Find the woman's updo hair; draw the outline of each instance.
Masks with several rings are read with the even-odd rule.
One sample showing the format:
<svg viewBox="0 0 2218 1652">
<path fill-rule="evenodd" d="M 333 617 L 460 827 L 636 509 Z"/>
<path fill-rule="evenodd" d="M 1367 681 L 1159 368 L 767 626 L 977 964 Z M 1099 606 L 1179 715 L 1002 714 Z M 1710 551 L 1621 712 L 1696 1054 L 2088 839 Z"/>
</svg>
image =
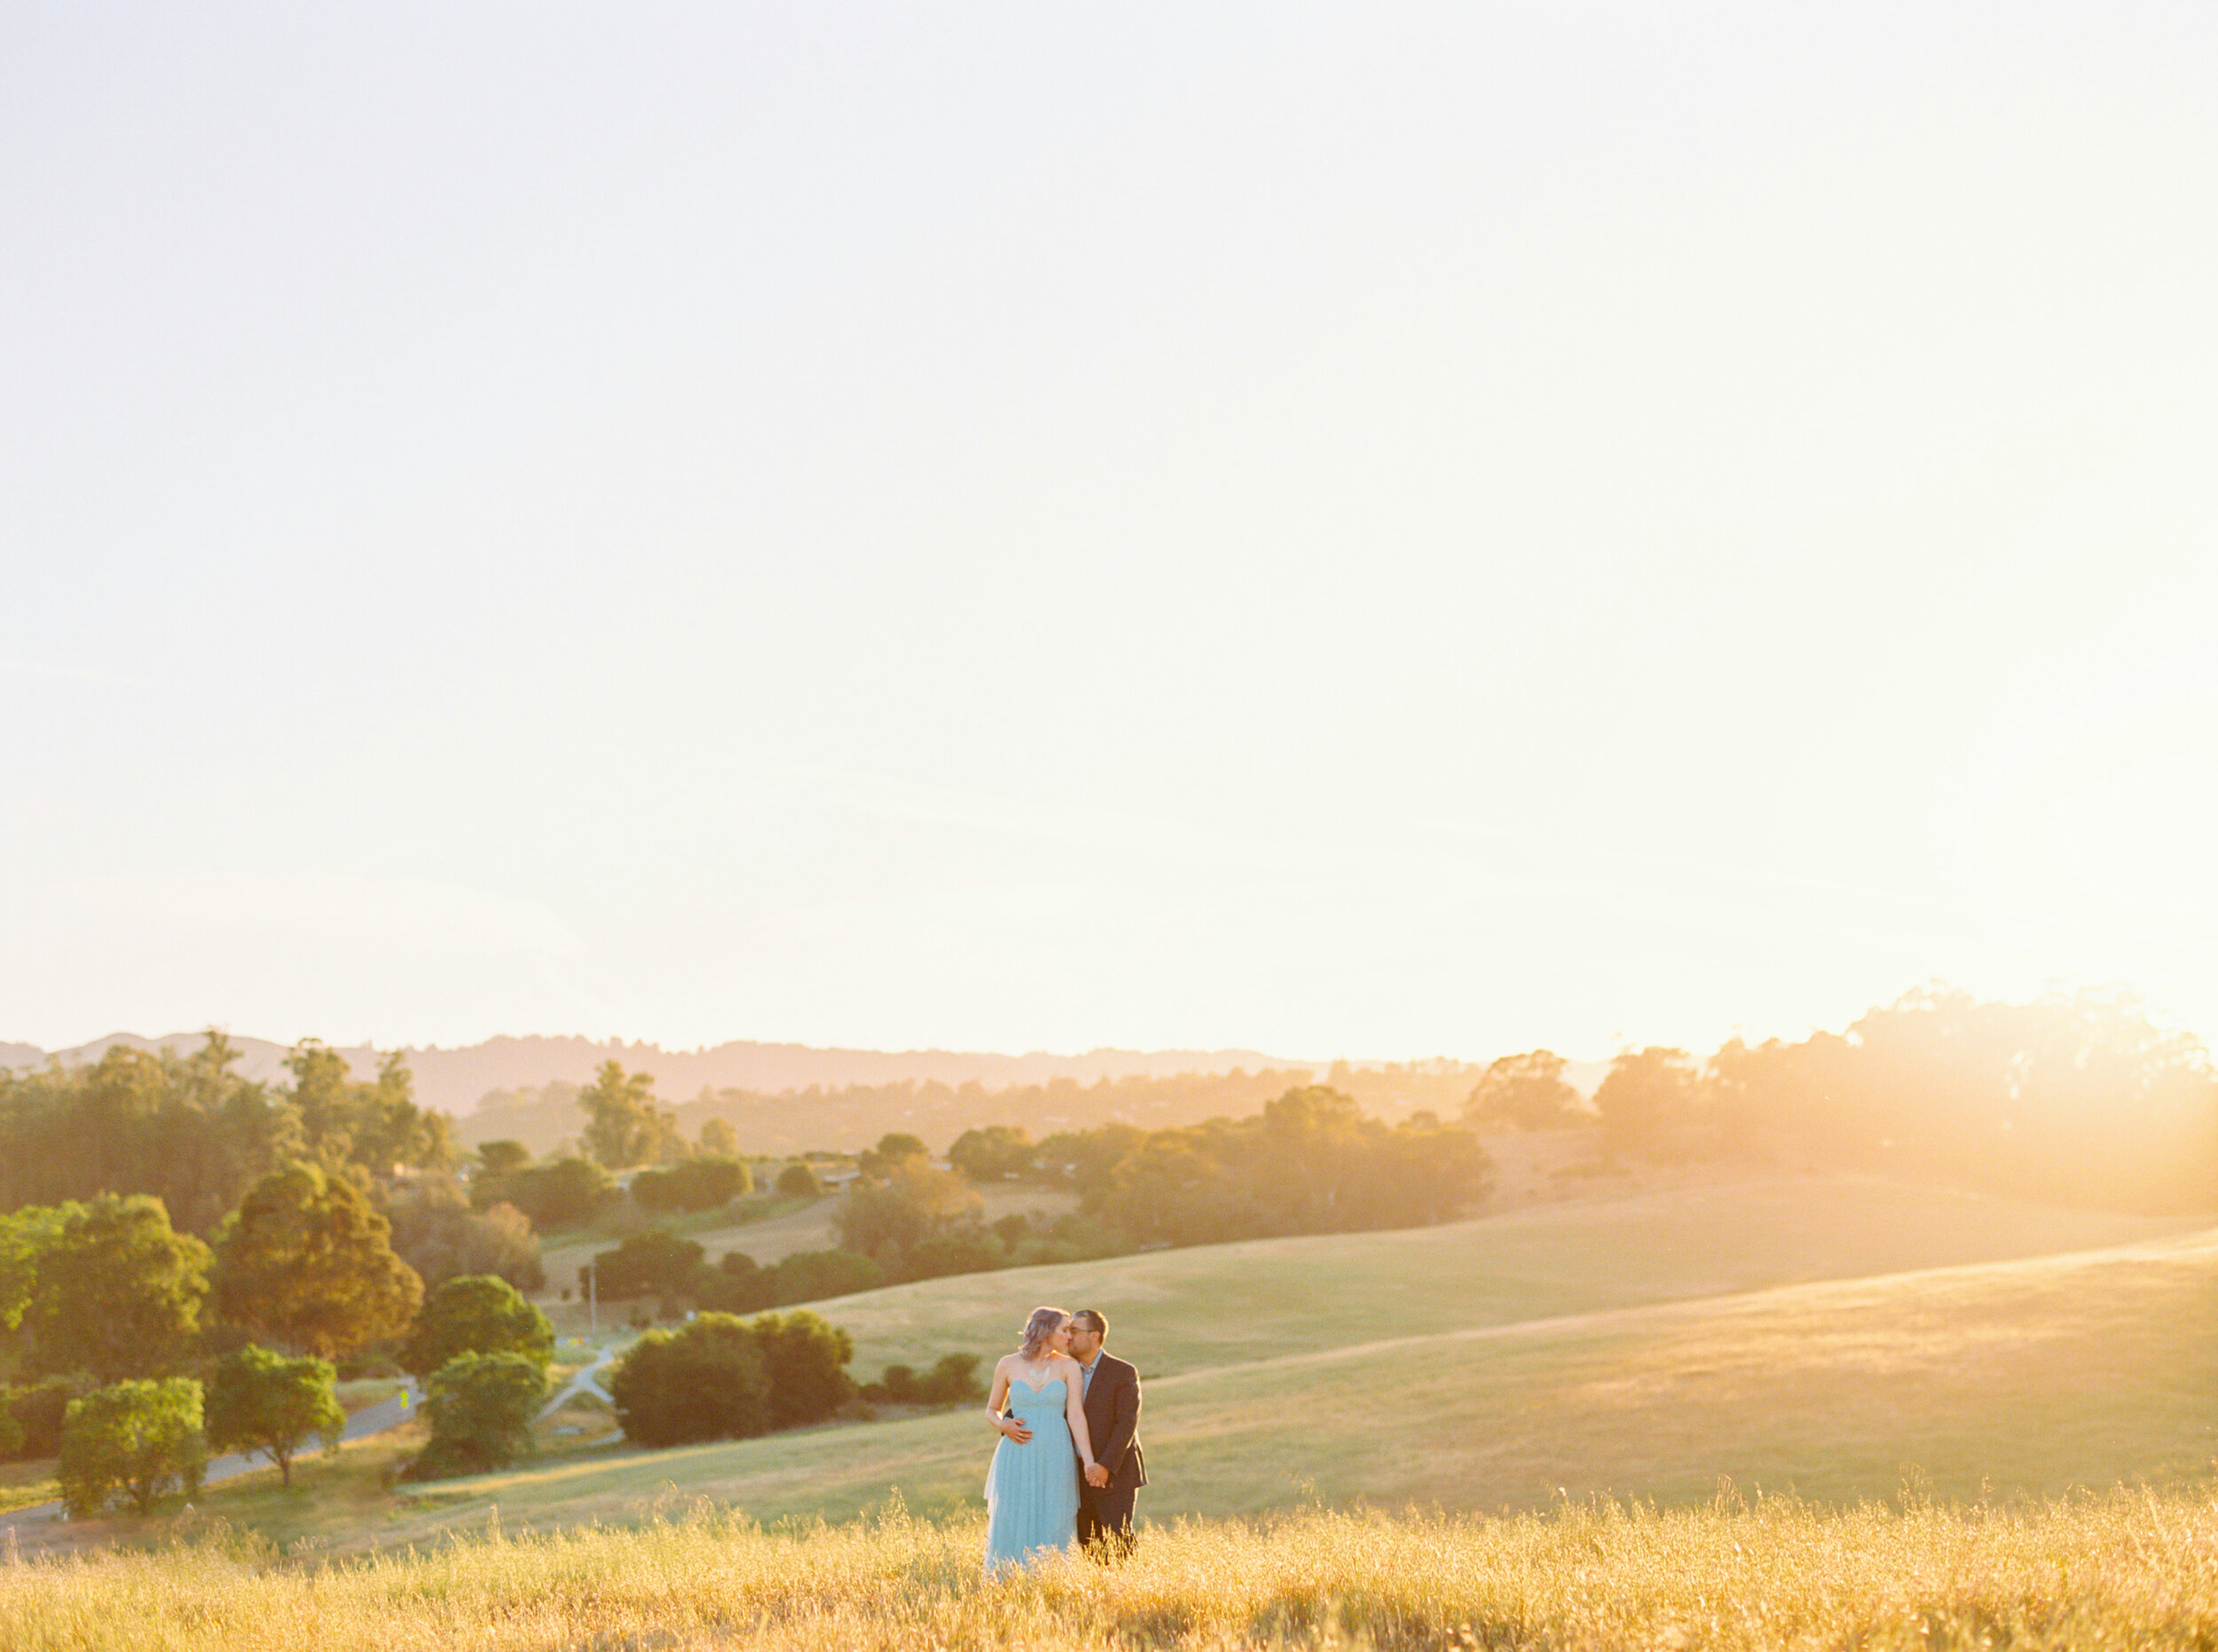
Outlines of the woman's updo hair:
<svg viewBox="0 0 2218 1652">
<path fill-rule="evenodd" d="M 1066 1311 L 1053 1306 L 1041 1306 L 1034 1310 L 1027 1320 L 1020 1344 L 1020 1353 L 1026 1360 L 1038 1359 L 1048 1340 L 1070 1317 Z"/>
</svg>

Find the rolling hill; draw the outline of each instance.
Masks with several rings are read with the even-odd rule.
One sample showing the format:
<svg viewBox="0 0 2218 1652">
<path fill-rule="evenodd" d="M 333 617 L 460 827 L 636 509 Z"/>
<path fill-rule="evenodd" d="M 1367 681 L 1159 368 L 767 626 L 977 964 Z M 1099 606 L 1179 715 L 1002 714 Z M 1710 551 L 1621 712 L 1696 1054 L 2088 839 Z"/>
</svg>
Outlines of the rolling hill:
<svg viewBox="0 0 2218 1652">
<path fill-rule="evenodd" d="M 1908 1477 L 1952 1499 L 2208 1477 L 2218 1457 L 2218 1232 L 2183 1223 L 2032 1208 L 1860 1180 L 1804 1178 L 1685 1187 L 1415 1231 L 1263 1241 L 932 1281 L 815 1305 L 854 1335 L 860 1374 L 961 1349 L 994 1356 L 1037 1302 L 1101 1308 L 1113 1320 L 1112 1344 L 1146 1376 L 1147 1514 L 1252 1514 L 1321 1503 L 1495 1511 L 1607 1492 L 1681 1504 L 1709 1498 L 1721 1479 L 1838 1502 L 1892 1495 Z M 768 1520 L 851 1517 L 899 1491 L 913 1512 L 937 1515 L 976 1507 L 991 1436 L 970 1410 L 654 1452 L 618 1445 L 547 1456 L 500 1475 L 420 1488 L 404 1499 L 361 1484 L 356 1517 L 319 1520 L 319 1539 L 345 1548 L 418 1540 L 468 1513 L 495 1507 L 506 1530 L 626 1522 L 701 1499 Z M 254 1524 L 252 1491 L 209 1494 L 208 1511 Z"/>
</svg>

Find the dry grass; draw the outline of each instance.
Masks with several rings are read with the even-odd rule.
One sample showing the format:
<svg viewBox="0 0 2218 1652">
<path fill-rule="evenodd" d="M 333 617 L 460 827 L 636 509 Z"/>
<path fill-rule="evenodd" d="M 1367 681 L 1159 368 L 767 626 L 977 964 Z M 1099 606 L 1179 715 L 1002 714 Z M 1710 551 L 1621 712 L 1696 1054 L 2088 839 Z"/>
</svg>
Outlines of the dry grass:
<svg viewBox="0 0 2218 1652">
<path fill-rule="evenodd" d="M 1708 1506 L 1674 1511 L 1598 1503 L 1514 1517 L 1362 1516 L 1309 1512 L 1260 1523 L 1192 1522 L 1149 1533 L 1137 1559 L 1114 1569 L 1059 1561 L 990 1585 L 979 1577 L 980 1523 L 914 1522 L 896 1509 L 858 1525 L 774 1530 L 706 1514 L 671 1525 L 510 1538 L 484 1530 L 433 1547 L 338 1562 L 283 1561 L 251 1540 L 217 1529 L 161 1552 L 0 1564 L 0 1623 L 20 1652 L 244 1652 L 307 1646 L 326 1652 L 751 1647 L 848 1652 L 857 1648 L 1368 1647 L 2099 1648 L 2218 1646 L 2218 1497 L 2120 1492 L 2010 1507 L 1897 1503 L 1832 1510 L 1789 1499 L 1720 1498 Z"/>
</svg>

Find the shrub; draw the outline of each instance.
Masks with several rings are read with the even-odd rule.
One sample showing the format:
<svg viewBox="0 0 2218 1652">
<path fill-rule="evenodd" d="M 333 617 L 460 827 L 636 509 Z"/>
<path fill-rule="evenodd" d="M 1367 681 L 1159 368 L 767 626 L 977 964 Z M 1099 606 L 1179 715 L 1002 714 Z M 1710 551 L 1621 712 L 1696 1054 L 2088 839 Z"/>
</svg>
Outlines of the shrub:
<svg viewBox="0 0 2218 1652">
<path fill-rule="evenodd" d="M 504 1352 L 462 1354 L 451 1360 L 432 1376 L 423 1410 L 433 1428 L 429 1444 L 405 1472 L 409 1479 L 431 1479 L 484 1472 L 504 1466 L 531 1451 L 530 1427 L 547 1392 L 544 1365 L 523 1354 Z"/>
<path fill-rule="evenodd" d="M 790 1254 L 775 1264 L 775 1302 L 782 1307 L 877 1288 L 890 1281 L 885 1269 L 870 1257 L 844 1248 Z"/>
<path fill-rule="evenodd" d="M 427 1379 L 457 1356 L 468 1353 L 515 1353 L 533 1359 L 543 1371 L 552 1359 L 555 1338 L 547 1317 L 504 1279 L 482 1274 L 449 1279 L 437 1288 L 420 1311 L 398 1357 L 401 1367 L 421 1379 Z"/>
<path fill-rule="evenodd" d="M 705 1253 L 702 1246 L 656 1229 L 625 1237 L 616 1248 L 596 1254 L 593 1262 L 602 1298 L 612 1300 L 649 1295 L 675 1296 L 689 1294 L 701 1270 Z"/>
<path fill-rule="evenodd" d="M 797 1161 L 787 1166 L 780 1174 L 775 1184 L 778 1192 L 788 1196 L 817 1198 L 825 1191 L 812 1168 L 805 1162 Z"/>
<path fill-rule="evenodd" d="M 206 1397 L 207 1434 L 216 1451 L 263 1451 L 279 1466 L 283 1483 L 290 1486 L 290 1463 L 310 1437 L 320 1437 L 328 1453 L 337 1451 L 347 1419 L 335 1396 L 335 1369 L 330 1362 L 314 1357 L 287 1358 L 264 1348 L 249 1346 L 225 1356 L 215 1367 Z"/>
<path fill-rule="evenodd" d="M 81 1519 L 98 1514 L 120 1494 L 140 1514 L 149 1513 L 157 1499 L 176 1489 L 190 1498 L 200 1487 L 208 1455 L 202 1432 L 203 1398 L 201 1384 L 188 1378 L 128 1381 L 98 1389 L 70 1404 L 63 1428 L 58 1478 L 71 1514 Z"/>
<path fill-rule="evenodd" d="M 785 1315 L 766 1315 L 747 1323 L 763 1350 L 769 1373 L 771 1427 L 786 1428 L 824 1420 L 856 1393 L 845 1368 L 853 1357 L 853 1344 L 848 1333 L 806 1310 Z"/>
<path fill-rule="evenodd" d="M 770 1365 L 759 1336 L 748 1325 L 731 1314 L 707 1312 L 674 1332 L 648 1331 L 618 1363 L 608 1386 L 620 1423 L 628 1436 L 644 1445 L 665 1446 L 694 1441 L 751 1436 L 768 1431 L 772 1419 Z"/>
</svg>

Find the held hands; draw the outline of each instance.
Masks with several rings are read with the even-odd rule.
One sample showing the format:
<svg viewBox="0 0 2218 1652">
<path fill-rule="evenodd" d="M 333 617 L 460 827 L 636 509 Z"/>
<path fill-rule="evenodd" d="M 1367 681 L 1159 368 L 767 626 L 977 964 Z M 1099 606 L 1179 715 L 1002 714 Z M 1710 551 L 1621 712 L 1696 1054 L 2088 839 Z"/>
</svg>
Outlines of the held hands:
<svg viewBox="0 0 2218 1652">
<path fill-rule="evenodd" d="M 1109 1471 L 1106 1466 L 1097 1463 L 1089 1463 L 1084 1468 L 1084 1476 L 1088 1485 L 1097 1489 L 1105 1488 L 1108 1483 Z"/>
</svg>

